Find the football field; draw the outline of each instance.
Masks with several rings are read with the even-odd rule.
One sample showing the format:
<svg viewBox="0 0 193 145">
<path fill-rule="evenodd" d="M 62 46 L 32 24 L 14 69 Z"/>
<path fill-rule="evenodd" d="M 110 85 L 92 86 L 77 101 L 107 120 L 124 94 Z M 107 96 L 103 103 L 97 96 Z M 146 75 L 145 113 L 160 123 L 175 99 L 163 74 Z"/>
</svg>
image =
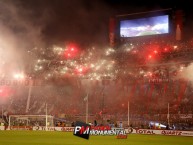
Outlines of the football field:
<svg viewBox="0 0 193 145">
<path fill-rule="evenodd" d="M 144 135 L 130 134 L 127 139 L 116 139 L 116 136 L 90 136 L 89 140 L 87 140 L 74 136 L 72 132 L 55 132 L 35 131 L 0 131 L 0 145 L 193 145 L 193 137 L 172 136 L 152 135 Z"/>
</svg>

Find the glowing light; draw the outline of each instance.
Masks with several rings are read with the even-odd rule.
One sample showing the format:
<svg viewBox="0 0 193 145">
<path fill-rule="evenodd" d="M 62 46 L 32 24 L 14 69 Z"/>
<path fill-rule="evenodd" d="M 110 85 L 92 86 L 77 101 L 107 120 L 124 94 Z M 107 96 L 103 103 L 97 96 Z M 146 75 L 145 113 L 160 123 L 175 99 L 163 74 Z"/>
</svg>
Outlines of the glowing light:
<svg viewBox="0 0 193 145">
<path fill-rule="evenodd" d="M 115 50 L 111 48 L 108 48 L 105 53 L 105 55 L 109 55 L 113 53 L 114 51 L 115 53 Z"/>
<path fill-rule="evenodd" d="M 92 56 L 94 54 L 91 52 L 89 52 L 89 55 Z"/>
<path fill-rule="evenodd" d="M 81 72 L 84 70 L 81 68 L 79 68 L 78 71 Z"/>
<path fill-rule="evenodd" d="M 181 66 L 179 71 L 181 71 L 182 72 L 184 68 L 185 67 Z"/>
<path fill-rule="evenodd" d="M 63 48 L 56 46 L 55 47 L 54 45 L 53 50 L 54 53 L 59 55 L 62 54 L 63 50 L 64 52 Z"/>
<path fill-rule="evenodd" d="M 148 58 L 151 59 L 152 57 L 152 55 L 149 55 Z"/>
<path fill-rule="evenodd" d="M 144 71 L 142 70 L 138 73 L 143 74 L 144 74 Z"/>
<path fill-rule="evenodd" d="M 64 52 L 64 56 L 69 59 L 72 59 L 78 56 L 80 53 L 79 54 L 80 51 L 77 46 L 78 45 L 72 44 L 68 44 Z"/>
<path fill-rule="evenodd" d="M 93 64 L 91 64 L 91 68 L 94 68 L 96 66 Z"/>
<path fill-rule="evenodd" d="M 151 72 L 146 72 L 148 73 L 143 76 L 147 76 L 152 77 L 153 73 Z"/>
<path fill-rule="evenodd" d="M 75 70 L 75 73 L 79 75 L 83 75 L 83 74 L 87 73 L 88 69 L 86 66 L 77 66 Z"/>
<path fill-rule="evenodd" d="M 51 74 L 50 73 L 46 76 L 51 77 Z"/>
<path fill-rule="evenodd" d="M 18 74 L 14 74 L 13 77 L 16 79 L 24 79 L 24 77 L 25 77 L 23 73 L 16 73 Z"/>
<path fill-rule="evenodd" d="M 40 70 L 44 67 L 40 66 L 39 69 Z"/>
<path fill-rule="evenodd" d="M 9 97 L 12 93 L 12 91 L 10 87 L 6 86 L 0 86 L 0 97 Z"/>
<path fill-rule="evenodd" d="M 173 46 L 174 50 L 175 49 L 179 48 L 177 46 Z"/>
<path fill-rule="evenodd" d="M 168 51 L 168 49 L 166 48 L 164 48 L 164 51 Z"/>
</svg>

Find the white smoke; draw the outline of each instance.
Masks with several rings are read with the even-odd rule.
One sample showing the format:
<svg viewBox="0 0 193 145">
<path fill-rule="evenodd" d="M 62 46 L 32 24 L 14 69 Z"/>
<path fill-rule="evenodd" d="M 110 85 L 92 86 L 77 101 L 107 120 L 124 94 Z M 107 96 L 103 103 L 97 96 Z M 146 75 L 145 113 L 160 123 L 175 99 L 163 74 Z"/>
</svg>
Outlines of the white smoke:
<svg viewBox="0 0 193 145">
<path fill-rule="evenodd" d="M 192 62 L 189 66 L 184 68 L 180 76 L 182 78 L 186 79 L 187 81 L 191 81 L 193 84 L 193 64 Z"/>
<path fill-rule="evenodd" d="M 44 42 L 42 36 L 42 31 L 45 25 L 44 25 L 48 17 L 46 12 L 45 14 L 43 10 L 42 9 L 42 13 L 36 17 L 35 18 L 36 11 L 24 7 L 21 1 L 6 0 L 2 0 L 1 2 L 0 0 L 0 62 L 1 60 L 0 67 L 0 78 L 1 76 L 2 78 L 3 74 L 9 75 L 8 76 L 17 71 L 23 71 L 33 58 L 28 54 L 28 50 L 29 50 L 36 46 L 43 46 Z"/>
</svg>

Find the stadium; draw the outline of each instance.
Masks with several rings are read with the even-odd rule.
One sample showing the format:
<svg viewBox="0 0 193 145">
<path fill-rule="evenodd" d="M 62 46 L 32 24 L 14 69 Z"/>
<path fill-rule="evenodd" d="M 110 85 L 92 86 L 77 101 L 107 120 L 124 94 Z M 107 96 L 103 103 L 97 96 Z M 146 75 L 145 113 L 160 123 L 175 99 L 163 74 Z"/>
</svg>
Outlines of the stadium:
<svg viewBox="0 0 193 145">
<path fill-rule="evenodd" d="M 0 38 L 0 105 L 1 109 L 0 122 L 0 145 L 9 145 L 40 144 L 44 145 L 51 144 L 81 144 L 103 145 L 124 144 L 138 145 L 143 144 L 171 145 L 193 144 L 193 95 L 192 76 L 193 66 L 193 37 L 185 37 L 184 16 L 183 10 L 169 8 L 125 14 L 113 15 L 109 20 L 109 41 L 108 47 L 103 48 L 88 45 L 84 48 L 79 44 L 72 42 L 66 42 L 64 46 L 58 45 L 53 45 L 43 48 L 34 47 L 26 50 L 24 66 L 20 67 L 17 71 L 12 71 L 19 66 L 10 58 L 17 51 L 6 51 L 5 46 L 2 42 L 4 38 Z M 119 139 L 115 136 L 91 136 L 89 140 L 84 140 L 73 135 L 76 121 L 80 121 L 88 124 L 92 126 L 106 126 L 117 129 L 121 128 L 125 130 L 127 134 L 127 139 Z"/>
</svg>

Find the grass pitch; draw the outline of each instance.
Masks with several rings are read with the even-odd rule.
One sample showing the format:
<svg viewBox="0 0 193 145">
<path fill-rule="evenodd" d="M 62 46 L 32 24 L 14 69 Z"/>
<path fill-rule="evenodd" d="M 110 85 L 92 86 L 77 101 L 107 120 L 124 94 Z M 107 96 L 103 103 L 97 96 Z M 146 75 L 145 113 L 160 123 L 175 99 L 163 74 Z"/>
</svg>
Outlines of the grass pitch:
<svg viewBox="0 0 193 145">
<path fill-rule="evenodd" d="M 0 145 L 193 145 L 193 137 L 170 136 L 154 135 L 140 135 L 134 134 L 128 135 L 128 139 L 116 139 L 116 136 L 90 136 L 90 140 L 87 140 L 74 136 L 72 132 L 55 132 L 35 131 L 0 131 Z"/>
</svg>

